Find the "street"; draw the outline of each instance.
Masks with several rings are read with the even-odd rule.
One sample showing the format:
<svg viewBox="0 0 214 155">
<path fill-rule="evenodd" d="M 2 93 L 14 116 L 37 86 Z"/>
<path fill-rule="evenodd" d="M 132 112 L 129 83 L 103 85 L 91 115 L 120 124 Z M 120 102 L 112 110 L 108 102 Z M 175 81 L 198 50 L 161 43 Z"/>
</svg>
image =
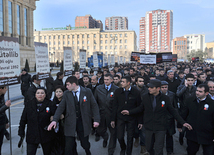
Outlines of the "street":
<svg viewBox="0 0 214 155">
<path fill-rule="evenodd" d="M 23 99 L 19 100 L 12 102 L 11 111 L 11 121 L 12 141 L 12 151 L 13 155 L 26 155 L 26 144 L 24 141 L 24 146 L 22 149 L 17 147 L 20 138 L 18 135 L 18 128 L 19 122 L 23 108 L 24 108 L 23 101 Z M 95 136 L 90 135 L 91 149 L 92 155 L 98 155 L 102 154 L 103 155 L 107 155 L 107 148 L 103 148 L 102 145 L 103 140 L 101 139 L 99 142 L 95 142 Z M 177 155 L 185 155 L 187 154 L 185 148 L 186 148 L 186 144 L 185 141 L 183 146 L 182 146 L 179 144 L 178 139 L 178 134 L 177 132 L 174 136 L 174 154 Z M 4 138 L 3 143 L 2 150 L 2 154 L 5 155 L 10 155 L 10 141 L 9 141 Z M 79 155 L 85 155 L 85 153 L 80 144 L 78 140 L 78 148 L 77 148 Z M 137 148 L 133 147 L 133 155 L 139 155 L 140 149 L 140 147 Z M 115 155 L 119 155 L 120 150 L 119 143 L 118 143 L 115 151 Z M 37 151 L 37 155 L 43 155 L 42 150 L 40 147 Z M 196 154 L 198 155 L 202 155 L 202 151 L 200 148 L 200 153 Z M 164 155 L 166 155 L 166 152 L 164 147 Z M 8 114 L 8 111 L 5 112 Z"/>
</svg>

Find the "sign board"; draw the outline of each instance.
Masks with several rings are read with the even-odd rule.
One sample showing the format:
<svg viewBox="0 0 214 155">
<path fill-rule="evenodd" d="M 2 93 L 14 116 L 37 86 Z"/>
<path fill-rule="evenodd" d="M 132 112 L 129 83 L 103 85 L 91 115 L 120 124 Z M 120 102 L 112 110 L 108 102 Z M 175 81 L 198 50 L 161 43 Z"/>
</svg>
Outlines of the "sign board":
<svg viewBox="0 0 214 155">
<path fill-rule="evenodd" d="M 93 66 L 96 68 L 98 68 L 98 57 L 97 52 L 94 52 L 93 55 Z"/>
<path fill-rule="evenodd" d="M 157 56 L 157 63 L 170 62 L 172 62 L 172 52 L 168 52 L 166 53 L 158 53 Z"/>
<path fill-rule="evenodd" d="M 111 55 L 111 65 L 115 65 L 115 56 L 113 55 Z"/>
<path fill-rule="evenodd" d="M 192 60 L 194 62 L 198 62 L 199 61 L 199 57 L 193 57 Z"/>
<path fill-rule="evenodd" d="M 63 47 L 64 53 L 64 60 L 63 64 L 64 66 L 64 76 L 67 76 L 72 75 L 73 66 L 72 57 L 72 51 L 71 47 Z"/>
<path fill-rule="evenodd" d="M 143 64 L 156 64 L 156 55 L 149 55 L 141 54 L 140 57 L 140 63 Z"/>
<path fill-rule="evenodd" d="M 172 54 L 172 62 L 177 62 L 177 54 Z"/>
<path fill-rule="evenodd" d="M 79 57 L 80 61 L 80 69 L 85 69 L 86 67 L 86 50 L 80 49 L 79 55 L 80 53 Z"/>
<path fill-rule="evenodd" d="M 108 60 L 107 55 L 103 55 L 103 67 L 107 66 L 108 64 Z"/>
<path fill-rule="evenodd" d="M 40 80 L 46 79 L 50 77 L 50 71 L 49 62 L 48 49 L 48 45 L 46 43 L 34 42 L 35 48 L 35 53 L 36 63 L 36 67 L 37 79 Z"/>
<path fill-rule="evenodd" d="M 140 53 L 138 52 L 132 52 L 131 55 L 131 61 L 140 62 Z"/>
<path fill-rule="evenodd" d="M 20 83 L 20 55 L 18 38 L 6 37 L 0 36 L 0 87 L 16 84 Z"/>
</svg>

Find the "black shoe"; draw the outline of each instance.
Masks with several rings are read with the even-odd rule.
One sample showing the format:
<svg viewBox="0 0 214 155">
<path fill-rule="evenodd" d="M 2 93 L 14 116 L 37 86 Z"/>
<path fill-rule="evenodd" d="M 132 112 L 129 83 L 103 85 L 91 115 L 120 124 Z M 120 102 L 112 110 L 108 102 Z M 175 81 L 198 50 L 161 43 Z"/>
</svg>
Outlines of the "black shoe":
<svg viewBox="0 0 214 155">
<path fill-rule="evenodd" d="M 106 148 L 107 146 L 107 140 L 103 140 L 103 147 Z"/>
<path fill-rule="evenodd" d="M 5 133 L 5 138 L 8 140 L 10 140 L 10 134 L 8 132 L 6 135 Z"/>
<path fill-rule="evenodd" d="M 120 153 L 120 155 L 125 155 L 125 151 L 127 150 L 121 150 Z"/>
<path fill-rule="evenodd" d="M 100 140 L 100 136 L 97 136 L 96 134 L 95 140 L 96 142 Z"/>
</svg>

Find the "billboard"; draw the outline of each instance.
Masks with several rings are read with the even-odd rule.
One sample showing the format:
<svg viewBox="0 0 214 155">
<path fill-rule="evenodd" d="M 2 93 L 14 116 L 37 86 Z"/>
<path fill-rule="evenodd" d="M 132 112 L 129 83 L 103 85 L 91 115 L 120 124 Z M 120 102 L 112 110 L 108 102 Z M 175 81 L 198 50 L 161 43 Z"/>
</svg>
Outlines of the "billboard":
<svg viewBox="0 0 214 155">
<path fill-rule="evenodd" d="M 63 66 L 64 64 L 64 76 L 67 76 L 72 75 L 73 66 L 72 59 L 72 51 L 71 47 L 63 47 L 64 53 L 64 61 Z"/>
<path fill-rule="evenodd" d="M 86 50 L 81 49 L 79 53 L 80 55 L 79 54 L 80 64 L 80 70 L 82 70 L 86 68 Z"/>
<path fill-rule="evenodd" d="M 131 61 L 140 62 L 140 53 L 138 52 L 132 52 L 131 55 Z"/>
<path fill-rule="evenodd" d="M 150 55 L 142 54 L 140 56 L 140 63 L 143 64 L 156 64 L 156 55 L 155 54 L 151 55 L 150 53 Z"/>
</svg>

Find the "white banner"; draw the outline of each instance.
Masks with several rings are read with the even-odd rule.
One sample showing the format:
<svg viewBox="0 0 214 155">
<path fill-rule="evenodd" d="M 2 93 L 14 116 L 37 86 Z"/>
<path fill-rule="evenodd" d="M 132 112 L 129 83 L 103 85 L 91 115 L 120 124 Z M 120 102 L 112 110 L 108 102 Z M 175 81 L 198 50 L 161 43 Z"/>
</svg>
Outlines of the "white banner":
<svg viewBox="0 0 214 155">
<path fill-rule="evenodd" d="M 111 65 L 115 65 L 115 56 L 113 55 L 111 55 Z"/>
<path fill-rule="evenodd" d="M 79 54 L 80 63 L 80 67 L 81 69 L 85 69 L 86 67 L 86 50 L 80 50 L 80 56 Z"/>
<path fill-rule="evenodd" d="M 2 37 L 1 35 L 0 40 L 0 87 L 16 84 L 20 83 L 20 56 L 19 47 L 18 38 L 6 37 Z"/>
<path fill-rule="evenodd" d="M 156 55 L 145 55 L 141 54 L 140 57 L 140 63 L 143 64 L 156 64 Z"/>
<path fill-rule="evenodd" d="M 44 79 L 49 78 L 50 76 L 50 71 L 49 60 L 48 51 L 48 47 L 46 43 L 34 42 L 35 48 L 35 53 L 36 63 L 36 67 L 37 79 L 41 80 Z"/>
<path fill-rule="evenodd" d="M 111 65 L 111 56 L 112 55 L 108 54 L 108 65 Z"/>
<path fill-rule="evenodd" d="M 97 52 L 94 52 L 93 55 L 93 67 L 94 67 L 98 68 L 98 59 Z"/>
<path fill-rule="evenodd" d="M 64 53 L 64 64 L 63 62 L 64 68 L 64 76 L 72 75 L 73 65 L 72 59 L 73 61 L 72 56 L 72 51 L 71 47 L 63 47 Z"/>
</svg>

